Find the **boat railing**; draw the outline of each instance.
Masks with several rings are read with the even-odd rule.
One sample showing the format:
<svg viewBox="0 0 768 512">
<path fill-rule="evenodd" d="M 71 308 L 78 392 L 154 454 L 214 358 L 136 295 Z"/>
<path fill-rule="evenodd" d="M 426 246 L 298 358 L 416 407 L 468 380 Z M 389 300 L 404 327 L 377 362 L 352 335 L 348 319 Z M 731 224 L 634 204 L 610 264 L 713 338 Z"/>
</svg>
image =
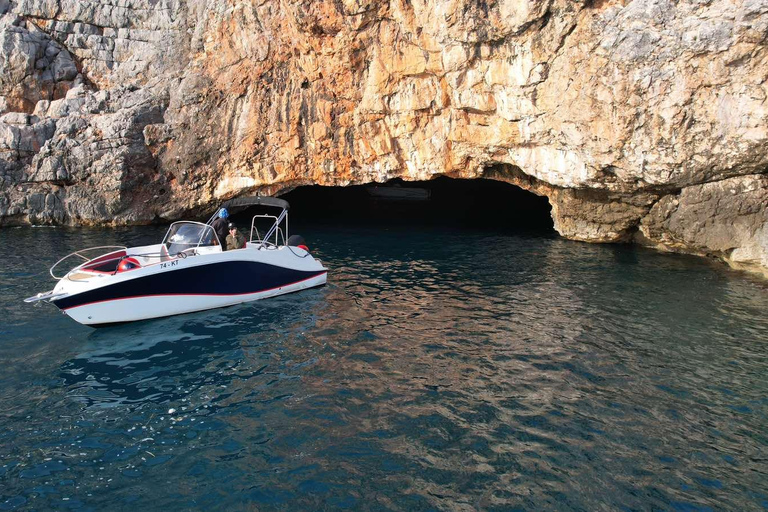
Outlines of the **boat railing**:
<svg viewBox="0 0 768 512">
<path fill-rule="evenodd" d="M 287 218 L 284 210 L 278 218 L 278 216 L 266 214 L 254 215 L 252 219 L 251 229 L 249 242 L 260 244 L 260 248 L 267 243 L 271 243 L 269 240 L 274 237 L 274 245 L 279 247 L 281 237 L 284 245 L 286 244 L 287 236 L 286 237 L 287 227 Z M 273 221 L 272 225 L 262 238 L 260 233 L 256 224 L 256 219 L 269 219 Z M 285 230 L 280 226 L 280 222 L 285 218 Z"/>
<path fill-rule="evenodd" d="M 104 272 L 114 274 L 118 271 L 116 264 L 114 271 L 110 270 L 105 271 L 94 268 L 89 268 L 89 266 L 94 265 L 102 266 L 111 262 L 118 262 L 127 258 L 140 258 L 144 261 L 140 261 L 141 267 L 149 267 L 167 261 L 177 259 L 183 259 L 197 254 L 198 247 L 193 247 L 181 250 L 171 256 L 166 249 L 159 252 L 125 253 L 119 253 L 109 257 L 114 251 L 102 255 L 101 257 L 89 258 L 83 254 L 91 251 L 109 249 L 115 249 L 119 251 L 128 251 L 127 247 L 123 246 L 100 246 L 76 251 L 62 258 L 50 268 L 49 272 L 54 279 L 59 280 L 63 279 L 76 270 Z M 76 256 L 86 261 L 68 270 L 63 276 L 58 276 L 54 274 L 54 270 L 65 261 L 74 256 Z"/>
<path fill-rule="evenodd" d="M 112 249 L 114 250 L 109 252 L 115 252 L 115 250 L 127 250 L 127 247 L 123 246 L 97 246 L 76 251 L 67 255 L 56 262 L 49 270 L 50 275 L 57 280 L 61 280 L 68 274 L 74 270 L 81 268 L 95 259 L 100 259 L 86 256 L 90 252 L 98 250 Z M 74 257 L 78 257 L 84 261 L 68 271 L 62 276 L 58 276 L 54 273 L 55 269 L 65 261 Z M 122 258 L 123 255 L 110 258 L 106 258 L 100 261 L 106 262 Z M 109 253 L 103 255 L 108 257 Z"/>
</svg>

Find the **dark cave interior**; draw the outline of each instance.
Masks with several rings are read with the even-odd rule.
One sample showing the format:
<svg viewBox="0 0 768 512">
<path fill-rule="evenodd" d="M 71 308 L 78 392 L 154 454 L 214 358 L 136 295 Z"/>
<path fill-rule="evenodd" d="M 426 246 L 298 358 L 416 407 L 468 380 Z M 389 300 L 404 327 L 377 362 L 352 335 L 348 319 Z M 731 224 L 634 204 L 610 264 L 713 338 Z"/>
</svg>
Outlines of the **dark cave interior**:
<svg viewBox="0 0 768 512">
<path fill-rule="evenodd" d="M 510 184 L 491 179 L 455 179 L 447 177 L 440 177 L 429 181 L 417 181 L 411 182 L 395 179 L 382 184 L 371 184 L 341 187 L 305 186 L 299 187 L 281 196 L 291 204 L 290 217 L 292 223 L 340 223 L 393 224 L 410 223 L 419 225 L 508 228 L 516 230 L 553 232 L 553 222 L 551 216 L 551 207 L 546 197 L 541 197 Z"/>
</svg>

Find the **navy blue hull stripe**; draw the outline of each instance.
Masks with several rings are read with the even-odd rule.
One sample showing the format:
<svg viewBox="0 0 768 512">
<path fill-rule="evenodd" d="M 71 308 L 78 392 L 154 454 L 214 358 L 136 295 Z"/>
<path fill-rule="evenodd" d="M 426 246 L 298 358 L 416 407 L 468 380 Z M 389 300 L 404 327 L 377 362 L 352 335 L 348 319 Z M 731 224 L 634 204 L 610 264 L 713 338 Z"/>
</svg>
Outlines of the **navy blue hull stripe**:
<svg viewBox="0 0 768 512">
<path fill-rule="evenodd" d="M 220 296 L 252 294 L 275 289 L 300 282 L 325 274 L 328 271 L 299 271 L 256 262 L 235 261 L 218 263 L 166 271 L 81 293 L 53 301 L 56 306 L 64 310 L 93 303 L 137 297 L 179 295 L 216 295 Z"/>
</svg>

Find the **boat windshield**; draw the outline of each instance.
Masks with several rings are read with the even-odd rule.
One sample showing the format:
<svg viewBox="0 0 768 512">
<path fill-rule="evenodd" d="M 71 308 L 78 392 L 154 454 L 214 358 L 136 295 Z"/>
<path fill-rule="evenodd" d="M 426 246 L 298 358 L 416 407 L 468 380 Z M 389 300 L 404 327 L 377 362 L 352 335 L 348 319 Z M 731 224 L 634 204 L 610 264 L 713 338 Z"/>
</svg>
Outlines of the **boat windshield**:
<svg viewBox="0 0 768 512">
<path fill-rule="evenodd" d="M 167 233 L 163 242 L 167 249 L 169 254 L 173 256 L 188 249 L 195 248 L 201 246 L 210 246 L 219 245 L 217 236 L 211 226 L 197 222 L 183 221 L 172 224 Z"/>
</svg>

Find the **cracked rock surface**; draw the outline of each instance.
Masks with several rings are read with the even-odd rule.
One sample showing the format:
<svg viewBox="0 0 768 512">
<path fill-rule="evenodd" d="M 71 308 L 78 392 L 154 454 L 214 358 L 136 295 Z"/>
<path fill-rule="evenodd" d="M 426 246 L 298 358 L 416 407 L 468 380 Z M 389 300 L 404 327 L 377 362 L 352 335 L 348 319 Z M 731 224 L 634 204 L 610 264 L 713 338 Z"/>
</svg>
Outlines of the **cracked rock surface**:
<svg viewBox="0 0 768 512">
<path fill-rule="evenodd" d="M 751 270 L 767 273 L 768 69 L 768 0 L 709 0 L 704 2 L 519 0 L 282 0 L 0 0 L 0 223 L 126 224 L 168 220 L 210 208 L 222 199 L 253 192 L 273 194 L 304 184 L 342 185 L 391 179 L 424 180 L 440 175 L 502 179 L 549 198 L 557 231 L 570 238 L 595 242 L 635 241 L 668 250 L 714 256 Z"/>
</svg>

